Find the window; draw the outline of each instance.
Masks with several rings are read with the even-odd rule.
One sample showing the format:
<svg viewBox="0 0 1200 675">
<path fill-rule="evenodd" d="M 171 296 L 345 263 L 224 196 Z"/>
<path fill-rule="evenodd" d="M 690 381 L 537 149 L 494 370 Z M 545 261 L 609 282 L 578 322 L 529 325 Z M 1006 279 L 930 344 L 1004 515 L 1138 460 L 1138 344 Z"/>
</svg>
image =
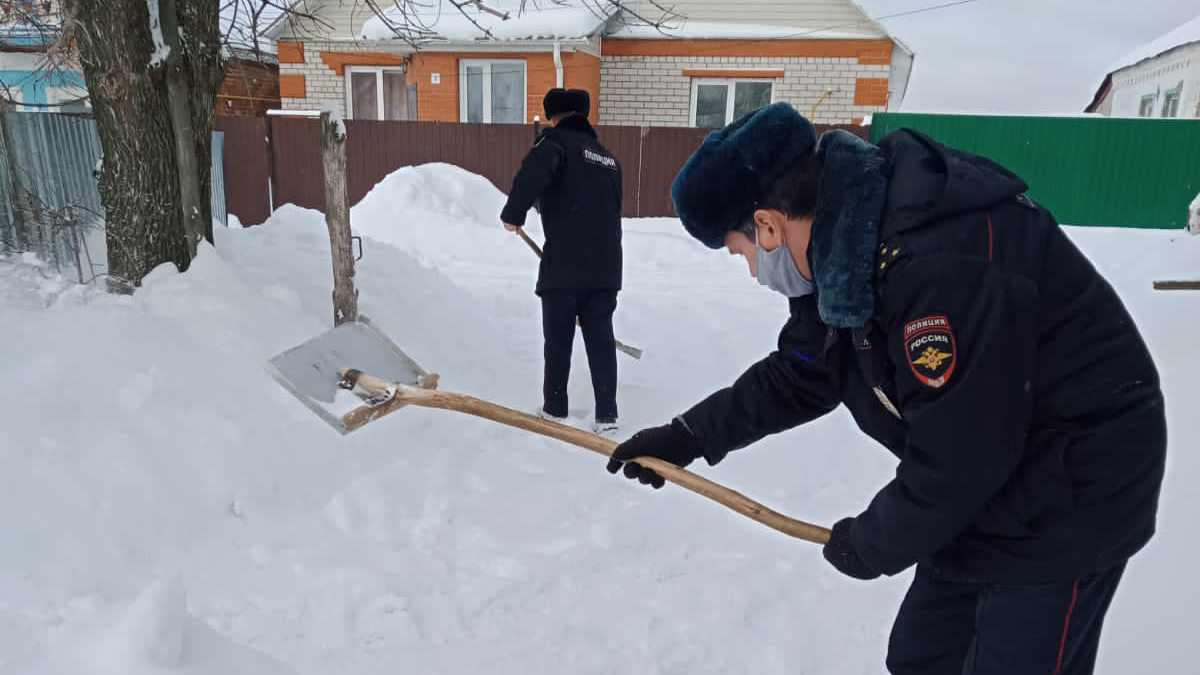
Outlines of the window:
<svg viewBox="0 0 1200 675">
<path fill-rule="evenodd" d="M 719 128 L 761 107 L 768 105 L 772 102 L 773 82 L 769 80 L 755 79 L 743 80 L 695 78 L 693 84 L 692 126 L 706 128 Z"/>
<path fill-rule="evenodd" d="M 1142 97 L 1139 112 L 1139 117 L 1151 117 L 1153 114 L 1153 110 L 1155 95 L 1146 95 Z"/>
<path fill-rule="evenodd" d="M 486 60 L 464 59 L 459 63 L 460 101 L 460 122 L 509 123 L 524 124 L 526 116 L 526 65 L 524 60 L 511 59 L 503 60 Z"/>
<path fill-rule="evenodd" d="M 415 86 L 408 86 L 404 69 L 354 66 L 347 66 L 346 70 L 347 88 L 347 104 L 350 118 L 364 120 L 405 120 L 416 119 L 416 95 Z"/>
<path fill-rule="evenodd" d="M 1180 101 L 1181 86 L 1164 92 L 1164 101 L 1162 111 L 1162 117 L 1167 118 L 1172 118 L 1177 117 L 1179 103 Z"/>
</svg>

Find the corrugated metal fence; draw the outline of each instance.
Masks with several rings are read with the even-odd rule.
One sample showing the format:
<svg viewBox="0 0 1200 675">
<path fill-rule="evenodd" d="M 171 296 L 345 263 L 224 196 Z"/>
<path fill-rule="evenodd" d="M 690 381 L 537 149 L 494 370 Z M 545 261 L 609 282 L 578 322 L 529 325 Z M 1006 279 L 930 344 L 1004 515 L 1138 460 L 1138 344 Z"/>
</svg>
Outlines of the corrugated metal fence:
<svg viewBox="0 0 1200 675">
<path fill-rule="evenodd" d="M 347 124 L 348 184 L 350 203 L 355 204 L 381 179 L 401 167 L 438 161 L 453 164 L 488 178 L 498 189 L 507 192 L 521 160 L 533 144 L 533 127 L 526 125 L 348 120 Z M 312 119 L 218 117 L 217 127 L 228 136 L 226 161 L 228 210 L 248 226 L 264 222 L 272 209 L 287 203 L 323 211 L 324 205 L 323 172 L 320 155 L 318 122 Z M 622 164 L 625 217 L 674 216 L 669 189 L 675 174 L 709 131 L 705 129 L 610 126 L 596 128 L 602 143 Z M 866 139 L 870 129 L 846 124 L 842 127 Z M 818 126 L 819 132 L 832 127 Z"/>
<path fill-rule="evenodd" d="M 95 121 L 87 117 L 42 113 L 10 112 L 0 118 L 0 248 L 11 251 L 30 251 L 55 264 L 60 272 L 77 274 L 81 282 L 95 275 L 82 270 L 81 258 L 90 233 L 102 232 L 104 212 L 98 191 L 95 169 L 103 155 Z M 214 131 L 212 165 L 212 212 L 214 220 L 226 224 L 223 144 L 223 133 Z"/>
<path fill-rule="evenodd" d="M 912 127 L 951 147 L 987 156 L 1015 172 L 1030 185 L 1029 196 L 1049 208 L 1061 223 L 1080 225 L 1150 228 L 1182 228 L 1186 226 L 1189 204 L 1200 190 L 1200 120 L 1036 117 L 886 113 L 873 115 L 871 134 L 873 142 L 901 127 Z"/>
</svg>

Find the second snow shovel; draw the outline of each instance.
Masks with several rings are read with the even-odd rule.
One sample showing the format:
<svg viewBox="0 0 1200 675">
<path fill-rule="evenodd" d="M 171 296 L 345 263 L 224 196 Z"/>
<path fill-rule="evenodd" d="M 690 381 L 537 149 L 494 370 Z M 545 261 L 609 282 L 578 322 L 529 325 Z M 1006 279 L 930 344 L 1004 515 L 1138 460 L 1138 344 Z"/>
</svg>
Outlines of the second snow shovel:
<svg viewBox="0 0 1200 675">
<path fill-rule="evenodd" d="M 618 340 L 614 340 L 617 350 L 621 351 L 631 356 L 636 359 L 640 359 L 643 353 L 641 349 L 629 346 Z M 515 231 L 535 253 L 541 258 L 543 254 L 542 249 L 524 232 L 523 228 L 519 228 Z"/>
</svg>

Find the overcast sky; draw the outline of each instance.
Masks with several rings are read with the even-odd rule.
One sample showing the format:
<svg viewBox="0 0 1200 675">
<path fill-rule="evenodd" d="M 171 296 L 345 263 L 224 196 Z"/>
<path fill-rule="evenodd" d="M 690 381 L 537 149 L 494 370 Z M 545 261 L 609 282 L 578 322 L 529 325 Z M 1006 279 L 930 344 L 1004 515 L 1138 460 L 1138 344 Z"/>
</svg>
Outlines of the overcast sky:
<svg viewBox="0 0 1200 675">
<path fill-rule="evenodd" d="M 1087 106 L 1111 64 L 1123 55 L 1200 14 L 1200 3 L 1195 0 L 1146 0 L 1113 2 L 1107 5 L 1099 0 L 980 0 L 974 3 L 883 21 L 885 27 L 917 54 L 912 78 L 902 109 L 908 111 L 1025 113 L 1079 113 Z M 857 0 L 872 18 L 939 4 L 951 0 Z"/>
</svg>

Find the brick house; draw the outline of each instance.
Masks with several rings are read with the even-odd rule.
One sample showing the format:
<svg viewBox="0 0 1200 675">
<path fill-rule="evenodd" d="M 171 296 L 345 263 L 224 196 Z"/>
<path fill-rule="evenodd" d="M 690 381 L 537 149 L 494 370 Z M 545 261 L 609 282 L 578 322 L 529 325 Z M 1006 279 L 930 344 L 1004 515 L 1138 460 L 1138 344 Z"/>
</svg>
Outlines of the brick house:
<svg viewBox="0 0 1200 675">
<path fill-rule="evenodd" d="M 508 21 L 471 7 L 473 23 L 446 5 L 439 15 L 419 16 L 430 35 L 416 48 L 398 38 L 362 0 L 317 5 L 319 23 L 306 25 L 295 19 L 277 22 L 265 32 L 278 46 L 281 103 L 284 109 L 338 108 L 349 118 L 504 123 L 528 123 L 541 112 L 541 96 L 553 85 L 587 89 L 593 96 L 592 122 L 616 125 L 719 127 L 747 111 L 775 101 L 788 101 L 818 123 L 857 123 L 871 113 L 897 108 L 904 98 L 914 54 L 849 0 L 679 0 L 670 4 L 683 17 L 660 28 L 641 25 L 610 3 L 579 0 L 533 8 L 518 16 L 519 0 L 487 0 L 487 8 L 510 12 Z M 422 11 L 437 11 L 445 3 L 433 2 Z M 491 31 L 485 37 L 474 21 Z"/>
<path fill-rule="evenodd" d="M 265 116 L 268 110 L 279 108 L 281 104 L 279 92 L 278 65 L 275 55 L 231 46 L 226 65 L 226 75 L 218 94 L 216 112 L 217 116 Z"/>
</svg>

